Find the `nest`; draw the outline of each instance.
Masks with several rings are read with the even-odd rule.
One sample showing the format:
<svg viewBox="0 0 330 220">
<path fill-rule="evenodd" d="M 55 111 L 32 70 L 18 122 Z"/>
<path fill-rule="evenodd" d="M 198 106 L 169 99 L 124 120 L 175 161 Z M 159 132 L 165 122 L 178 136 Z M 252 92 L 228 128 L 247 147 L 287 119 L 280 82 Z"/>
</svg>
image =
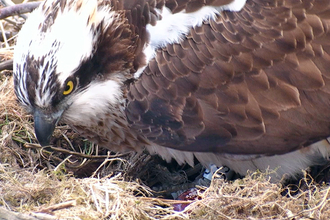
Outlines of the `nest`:
<svg viewBox="0 0 330 220">
<path fill-rule="evenodd" d="M 330 210 L 328 204 L 330 188 L 323 182 L 328 182 L 327 169 L 322 169 L 323 176 L 306 174 L 300 181 L 284 186 L 279 183 L 275 184 L 270 182 L 266 173 L 253 173 L 243 178 L 239 178 L 233 181 L 224 180 L 220 175 L 215 174 L 210 182 L 204 184 L 200 181 L 196 182 L 204 171 L 202 166 L 198 163 L 194 168 L 187 166 L 180 166 L 174 162 L 169 164 L 163 161 L 159 157 L 150 155 L 146 152 L 139 153 L 116 154 L 101 148 L 76 134 L 67 125 L 61 125 L 56 128 L 50 148 L 43 148 L 39 145 L 34 135 L 33 118 L 29 115 L 18 105 L 13 89 L 13 82 L 11 68 L 15 36 L 25 19 L 15 16 L 0 21 L 0 25 L 2 32 L 0 55 L 1 59 L 0 68 L 0 150 L 0 213 L 1 219 L 87 219 L 298 219 L 302 218 L 315 219 L 328 219 Z M 183 192 L 191 190 L 182 200 L 173 200 L 173 193 Z"/>
</svg>

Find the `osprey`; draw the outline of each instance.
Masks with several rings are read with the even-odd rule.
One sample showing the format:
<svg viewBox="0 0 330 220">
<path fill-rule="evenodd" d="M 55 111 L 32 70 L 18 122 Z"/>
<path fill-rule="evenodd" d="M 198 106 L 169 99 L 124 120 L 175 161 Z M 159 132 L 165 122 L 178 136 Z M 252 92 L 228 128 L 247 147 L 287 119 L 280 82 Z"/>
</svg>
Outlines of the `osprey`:
<svg viewBox="0 0 330 220">
<path fill-rule="evenodd" d="M 48 145 L 56 124 L 61 121 L 69 125 L 83 137 L 113 151 L 140 151 L 145 148 L 152 153 L 158 154 L 166 160 L 174 159 L 181 163 L 193 164 L 195 158 L 205 165 L 212 164 L 225 165 L 242 174 L 249 170 L 277 168 L 278 175 L 286 174 L 295 175 L 305 168 L 327 161 L 330 151 L 330 146 L 326 139 L 330 133 L 330 0 L 78 0 L 46 0 L 29 17 L 18 36 L 14 59 L 14 74 L 15 92 L 19 101 L 34 117 L 36 136 L 41 145 Z"/>
</svg>

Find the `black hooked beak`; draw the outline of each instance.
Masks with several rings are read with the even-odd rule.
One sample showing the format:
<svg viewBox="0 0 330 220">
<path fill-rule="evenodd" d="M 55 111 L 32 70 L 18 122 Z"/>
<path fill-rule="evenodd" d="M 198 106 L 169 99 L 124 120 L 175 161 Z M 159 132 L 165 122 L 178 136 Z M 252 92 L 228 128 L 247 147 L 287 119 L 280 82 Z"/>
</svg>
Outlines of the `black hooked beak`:
<svg viewBox="0 0 330 220">
<path fill-rule="evenodd" d="M 41 146 L 48 146 L 50 142 L 50 139 L 54 131 L 56 125 L 59 119 L 59 117 L 53 117 L 52 115 L 48 115 L 44 113 L 39 110 L 36 110 L 34 113 L 34 123 L 35 133 L 38 140 Z"/>
</svg>

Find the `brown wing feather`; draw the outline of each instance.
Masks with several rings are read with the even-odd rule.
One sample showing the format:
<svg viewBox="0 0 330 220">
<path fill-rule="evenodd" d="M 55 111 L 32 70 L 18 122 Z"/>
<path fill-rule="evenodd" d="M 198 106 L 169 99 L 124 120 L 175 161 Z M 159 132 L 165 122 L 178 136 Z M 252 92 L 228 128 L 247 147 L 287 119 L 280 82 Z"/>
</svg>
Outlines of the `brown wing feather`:
<svg viewBox="0 0 330 220">
<path fill-rule="evenodd" d="M 330 26 L 330 2 L 326 0 L 319 1 L 303 0 L 299 1 L 279 0 L 249 0 L 241 12 L 224 12 L 213 21 L 206 22 L 200 27 L 194 28 L 182 43 L 171 45 L 159 50 L 139 80 L 131 86 L 127 111 L 128 118 L 134 128 L 138 129 L 154 142 L 164 146 L 187 151 L 209 151 L 234 154 L 282 154 L 301 147 L 307 140 L 320 138 L 330 135 L 330 75 L 330 35 L 328 31 Z M 181 1 L 167 1 L 166 5 L 176 12 L 189 4 L 189 10 L 194 11 L 201 6 L 200 1 Z M 212 4 L 221 4 L 228 1 L 206 1 Z"/>
</svg>

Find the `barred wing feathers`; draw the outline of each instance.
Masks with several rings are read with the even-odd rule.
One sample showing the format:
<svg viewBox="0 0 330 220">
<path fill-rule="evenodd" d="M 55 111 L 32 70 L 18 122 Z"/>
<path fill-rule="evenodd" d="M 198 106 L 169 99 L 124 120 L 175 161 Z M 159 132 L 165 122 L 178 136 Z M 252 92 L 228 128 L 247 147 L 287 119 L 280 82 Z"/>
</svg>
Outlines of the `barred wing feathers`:
<svg viewBox="0 0 330 220">
<path fill-rule="evenodd" d="M 155 57 L 150 62 L 138 81 L 130 86 L 128 97 L 127 117 L 132 127 L 142 133 L 150 140 L 160 145 L 184 151 L 266 155 L 283 154 L 300 148 L 311 141 L 328 136 L 330 132 L 330 116 L 329 112 L 330 104 L 330 32 L 330 1 L 249 0 L 240 12 L 224 11 L 213 20 L 205 21 L 202 26 L 193 28 L 181 43 L 167 45 L 164 49 L 158 49 Z M 167 1 L 173 12 L 189 5 L 189 10 L 194 11 L 194 7 L 201 7 L 201 1 Z M 212 4 L 227 4 L 231 1 L 208 1 Z"/>
</svg>

